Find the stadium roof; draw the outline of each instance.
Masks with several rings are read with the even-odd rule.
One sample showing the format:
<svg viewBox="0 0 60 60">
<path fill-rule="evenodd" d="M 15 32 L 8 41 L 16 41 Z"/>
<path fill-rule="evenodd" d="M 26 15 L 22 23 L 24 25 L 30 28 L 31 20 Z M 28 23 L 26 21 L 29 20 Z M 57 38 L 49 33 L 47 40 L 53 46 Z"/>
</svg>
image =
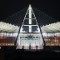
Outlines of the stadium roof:
<svg viewBox="0 0 60 60">
<path fill-rule="evenodd" d="M 0 32 L 17 32 L 19 28 L 19 27 L 8 23 L 2 22 L 0 22 Z"/>
<path fill-rule="evenodd" d="M 5 19 L 1 20 L 0 21 L 2 21 L 16 25 L 21 26 L 26 12 L 27 10 L 27 8 L 25 8 L 13 14 Z M 59 21 L 49 16 L 43 12 L 33 7 L 32 7 L 35 14 L 37 20 L 40 26 L 45 25 L 51 23 L 52 23 Z"/>
<path fill-rule="evenodd" d="M 27 8 L 25 8 L 21 10 L 16 13 L 1 21 L 4 21 L 4 22 L 0 22 L 0 31 L 2 31 L 2 32 L 18 32 L 19 27 L 18 26 L 21 26 L 27 9 Z M 60 27 L 59 26 L 60 26 L 60 22 L 57 22 L 58 21 L 51 17 L 41 11 L 35 8 L 33 8 L 36 18 L 37 19 L 39 26 L 42 26 L 41 28 L 43 32 L 60 32 Z M 57 23 L 54 23 L 54 22 L 57 22 Z M 42 26 L 42 25 L 45 25 L 45 26 Z M 9 23 L 11 23 L 10 25 Z M 7 22 L 7 23 L 4 23 Z M 46 25 L 47 24 L 47 25 Z"/>
<path fill-rule="evenodd" d="M 60 22 L 55 22 L 57 23 L 52 23 L 48 25 L 42 26 L 41 28 L 43 32 L 50 32 L 48 33 L 52 32 L 50 33 L 59 32 L 60 32 Z"/>
<path fill-rule="evenodd" d="M 60 32 L 60 22 L 55 22 L 57 23 L 52 23 L 41 27 L 43 33 L 44 32 L 51 33 Z M 0 22 L 0 32 L 18 32 L 19 28 L 19 26 L 15 25 L 17 26 L 7 23 L 3 22 Z"/>
</svg>

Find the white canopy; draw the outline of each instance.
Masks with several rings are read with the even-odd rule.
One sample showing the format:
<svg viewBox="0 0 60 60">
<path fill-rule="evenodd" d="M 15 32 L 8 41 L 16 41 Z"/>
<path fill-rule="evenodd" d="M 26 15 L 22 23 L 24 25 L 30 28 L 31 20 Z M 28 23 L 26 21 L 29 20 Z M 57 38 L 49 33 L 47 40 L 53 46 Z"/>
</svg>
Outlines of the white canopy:
<svg viewBox="0 0 60 60">
<path fill-rule="evenodd" d="M 8 23 L 2 22 L 0 22 L 0 31 L 5 32 L 17 32 L 19 28 L 19 27 Z"/>
<path fill-rule="evenodd" d="M 18 32 L 19 28 L 19 27 L 8 23 L 2 22 L 0 22 L 0 31 L 5 32 Z M 48 25 L 42 26 L 41 28 L 43 33 L 44 32 L 60 32 L 60 22 L 55 22 L 57 23 L 52 23 Z"/>
<path fill-rule="evenodd" d="M 45 32 L 60 32 L 60 22 L 55 22 L 57 23 L 52 23 L 48 25 L 44 26 L 41 27 L 42 31 Z"/>
</svg>

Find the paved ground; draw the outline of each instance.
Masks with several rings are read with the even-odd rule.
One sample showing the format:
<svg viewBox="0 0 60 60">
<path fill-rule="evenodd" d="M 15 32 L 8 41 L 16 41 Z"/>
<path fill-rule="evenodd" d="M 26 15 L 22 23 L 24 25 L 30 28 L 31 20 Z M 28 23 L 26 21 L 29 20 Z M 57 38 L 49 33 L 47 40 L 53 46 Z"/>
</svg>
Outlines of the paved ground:
<svg viewBox="0 0 60 60">
<path fill-rule="evenodd" d="M 11 48 L 7 48 L 0 50 L 0 60 L 20 60 L 25 59 L 23 60 L 29 59 L 27 60 L 32 59 L 34 59 L 39 60 L 37 59 L 42 59 L 50 57 L 55 57 L 53 58 L 58 57 L 60 57 L 58 52 L 55 52 L 47 50 L 45 51 L 46 50 L 42 51 L 30 51 L 20 50 L 16 50 L 14 46 L 11 50 Z"/>
</svg>

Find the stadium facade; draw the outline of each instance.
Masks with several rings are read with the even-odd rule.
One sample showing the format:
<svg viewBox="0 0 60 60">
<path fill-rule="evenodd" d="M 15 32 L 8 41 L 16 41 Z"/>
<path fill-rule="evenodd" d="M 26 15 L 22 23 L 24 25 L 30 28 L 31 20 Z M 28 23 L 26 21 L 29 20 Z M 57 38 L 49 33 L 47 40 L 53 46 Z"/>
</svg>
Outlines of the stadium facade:
<svg viewBox="0 0 60 60">
<path fill-rule="evenodd" d="M 43 49 L 43 45 L 44 45 L 43 39 L 40 29 L 38 25 L 37 20 L 34 13 L 32 8 L 30 4 L 28 8 L 28 9 L 24 18 L 23 23 L 20 29 L 18 38 L 17 39 L 17 49 L 23 49 L 21 48 L 28 49 Z"/>
<path fill-rule="evenodd" d="M 29 6 L 26 13 L 22 24 L 20 28 L 20 26 L 17 26 L 3 22 L 0 22 L 0 45 L 1 47 L 5 46 L 9 46 L 7 47 L 12 46 L 16 46 L 16 49 L 21 49 L 36 50 L 40 50 L 45 48 L 43 47 L 50 47 L 48 48 L 53 47 L 59 47 L 60 45 L 60 32 L 59 34 L 60 30 L 60 29 L 59 25 L 60 27 L 60 22 L 54 23 L 44 26 L 41 27 L 39 26 L 36 18 L 33 10 L 30 4 Z"/>
</svg>

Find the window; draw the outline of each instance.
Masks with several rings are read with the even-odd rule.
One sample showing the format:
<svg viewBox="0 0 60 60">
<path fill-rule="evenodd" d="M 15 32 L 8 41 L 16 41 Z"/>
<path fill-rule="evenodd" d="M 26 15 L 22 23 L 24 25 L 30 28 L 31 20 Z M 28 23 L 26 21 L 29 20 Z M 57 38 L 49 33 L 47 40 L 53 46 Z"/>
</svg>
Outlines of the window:
<svg viewBox="0 0 60 60">
<path fill-rule="evenodd" d="M 29 25 L 29 20 L 27 19 L 24 20 L 24 25 Z"/>
<path fill-rule="evenodd" d="M 37 23 L 35 19 L 32 20 L 32 25 L 36 25 Z"/>
<path fill-rule="evenodd" d="M 37 26 L 32 26 L 32 32 L 37 31 Z"/>
<path fill-rule="evenodd" d="M 23 26 L 23 31 L 29 32 L 29 27 L 27 26 Z"/>
</svg>

